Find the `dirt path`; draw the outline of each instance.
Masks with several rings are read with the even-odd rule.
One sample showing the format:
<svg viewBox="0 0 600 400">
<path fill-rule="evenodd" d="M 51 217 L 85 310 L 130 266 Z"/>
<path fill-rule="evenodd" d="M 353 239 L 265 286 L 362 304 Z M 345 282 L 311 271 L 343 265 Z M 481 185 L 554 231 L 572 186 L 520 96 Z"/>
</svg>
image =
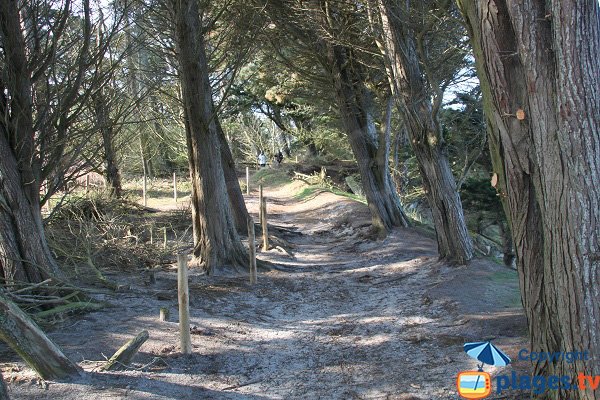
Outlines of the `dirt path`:
<svg viewBox="0 0 600 400">
<path fill-rule="evenodd" d="M 326 192 L 301 201 L 292 196 L 298 189 L 294 184 L 267 191 L 272 232 L 292 255 L 276 248 L 258 256 L 295 269 L 292 273 L 275 271 L 259 275 L 259 284 L 251 288 L 244 279 L 208 278 L 192 272 L 190 287 L 194 355 L 183 358 L 177 351 L 176 273 L 172 267 L 158 272 L 156 284 L 146 284 L 144 276 L 115 275 L 111 278 L 131 286 L 131 291 L 98 295 L 115 306 L 63 322 L 51 335 L 65 351 L 89 373 L 75 383 L 39 384 L 16 358 L 2 365 L 13 398 L 58 399 L 447 399 L 457 398 L 454 382 L 457 371 L 473 369 L 476 364 L 461 352 L 463 342 L 493 338 L 504 350 L 523 347 L 523 322 L 519 309 L 514 306 L 515 284 L 504 268 L 488 261 L 477 261 L 467 268 L 450 267 L 436 261 L 435 242 L 410 229 L 399 229 L 382 241 L 369 240 L 368 211 L 364 205 Z M 109 356 L 119 345 L 145 328 L 151 335 L 134 362 L 137 370 L 114 373 L 93 372 L 104 356 Z M 174 322 L 158 322 L 158 309 L 169 306 Z M 257 198 L 250 195 L 247 204 L 256 217 Z M 0 353 L 5 361 L 7 350 Z"/>
</svg>

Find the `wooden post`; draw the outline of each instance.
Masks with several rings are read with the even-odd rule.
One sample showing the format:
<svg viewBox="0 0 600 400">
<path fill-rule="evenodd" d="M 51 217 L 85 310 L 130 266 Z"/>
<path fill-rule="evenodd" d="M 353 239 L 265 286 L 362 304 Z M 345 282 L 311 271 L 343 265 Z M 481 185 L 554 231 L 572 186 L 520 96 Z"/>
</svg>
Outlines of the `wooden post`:
<svg viewBox="0 0 600 400">
<path fill-rule="evenodd" d="M 114 353 L 114 355 L 100 368 L 105 371 L 118 370 L 126 369 L 128 365 L 133 357 L 138 351 L 142 344 L 146 342 L 149 337 L 148 331 L 144 330 L 135 337 L 126 343 Z"/>
<path fill-rule="evenodd" d="M 177 183 L 176 172 L 173 172 L 173 188 L 174 202 L 177 203 Z"/>
<path fill-rule="evenodd" d="M 161 307 L 159 311 L 159 320 L 163 322 L 168 320 L 169 316 L 170 313 L 168 308 L 166 307 Z"/>
<path fill-rule="evenodd" d="M 27 364 L 38 373 L 41 378 L 47 380 L 55 380 L 79 374 L 80 368 L 66 357 L 62 352 L 27 315 L 15 304 L 0 294 L 0 338 L 22 357 Z"/>
<path fill-rule="evenodd" d="M 250 193 L 250 181 L 249 172 L 249 168 L 247 165 L 246 170 L 246 192 L 248 196 Z"/>
<path fill-rule="evenodd" d="M 90 176 L 89 174 L 90 173 L 86 174 L 86 177 L 85 190 L 87 196 L 89 194 L 90 180 Z"/>
<path fill-rule="evenodd" d="M 177 258 L 178 264 L 178 288 L 179 310 L 179 319 L 180 341 L 181 352 L 184 354 L 191 354 L 192 350 L 190 329 L 189 312 L 189 300 L 188 277 L 188 272 L 186 256 L 183 254 L 178 254 Z"/>
<path fill-rule="evenodd" d="M 268 235 L 267 218 L 267 214 L 266 197 L 263 197 L 262 200 L 261 204 L 261 208 L 262 212 L 261 211 L 262 220 L 261 222 L 262 226 L 263 240 L 263 246 L 262 250 L 264 251 L 268 251 L 269 247 L 268 242 Z"/>
<path fill-rule="evenodd" d="M 262 223 L 262 205 L 263 193 L 263 189 L 262 185 L 259 185 L 259 223 L 263 224 Z"/>
<path fill-rule="evenodd" d="M 163 229 L 163 249 L 166 249 L 167 247 L 167 229 L 165 226 Z"/>
<path fill-rule="evenodd" d="M 147 178 L 146 174 L 144 174 L 143 179 L 143 204 L 145 208 L 147 205 Z"/>
<path fill-rule="evenodd" d="M 257 275 L 256 254 L 255 239 L 255 235 L 254 222 L 250 216 L 247 221 L 248 235 L 249 257 L 249 261 L 250 283 L 254 285 L 257 281 Z"/>
<path fill-rule="evenodd" d="M 150 226 L 150 244 L 153 245 L 153 226 Z"/>
</svg>

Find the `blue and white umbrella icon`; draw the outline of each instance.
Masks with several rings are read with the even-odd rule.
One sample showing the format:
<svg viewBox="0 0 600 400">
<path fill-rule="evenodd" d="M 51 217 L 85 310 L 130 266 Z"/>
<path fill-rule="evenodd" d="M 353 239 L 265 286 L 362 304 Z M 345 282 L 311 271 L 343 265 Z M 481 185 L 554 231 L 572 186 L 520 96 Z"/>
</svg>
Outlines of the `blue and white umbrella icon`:
<svg viewBox="0 0 600 400">
<path fill-rule="evenodd" d="M 463 347 L 465 352 L 471 357 L 476 359 L 482 363 L 479 369 L 482 370 L 483 365 L 486 364 L 496 366 L 506 366 L 511 362 L 510 358 L 490 342 L 474 342 L 470 343 L 466 343 Z"/>
</svg>

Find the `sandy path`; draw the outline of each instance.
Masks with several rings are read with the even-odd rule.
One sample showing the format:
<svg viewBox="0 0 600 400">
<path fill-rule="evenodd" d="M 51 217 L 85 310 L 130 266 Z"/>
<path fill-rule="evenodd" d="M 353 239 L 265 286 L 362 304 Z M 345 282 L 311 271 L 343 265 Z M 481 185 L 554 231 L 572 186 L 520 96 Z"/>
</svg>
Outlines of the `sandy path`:
<svg viewBox="0 0 600 400">
<path fill-rule="evenodd" d="M 36 384 L 28 370 L 8 372 L 5 364 L 5 378 L 18 377 L 11 385 L 11 398 L 60 399 L 426 399 L 453 399 L 457 397 L 454 385 L 455 373 L 476 366 L 461 351 L 462 343 L 483 333 L 468 325 L 468 320 L 453 312 L 453 302 L 443 296 L 431 298 L 430 289 L 447 280 L 456 270 L 435 261 L 435 242 L 409 229 L 399 229 L 382 241 L 367 240 L 368 210 L 360 204 L 326 192 L 301 203 L 290 196 L 295 188 L 287 186 L 279 190 L 267 190 L 271 223 L 286 230 L 273 229 L 274 234 L 289 243 L 293 257 L 275 249 L 258 256 L 295 268 L 297 272 L 289 273 L 275 271 L 259 275 L 259 285 L 251 287 L 242 279 L 208 278 L 192 273 L 190 287 L 192 322 L 197 328 L 192 338 L 195 354 L 186 358 L 177 353 L 176 278 L 173 268 L 158 273 L 156 285 L 145 285 L 143 276 L 114 275 L 114 279 L 131 285 L 131 291 L 100 296 L 116 306 L 65 322 L 51 334 L 69 356 L 90 372 L 96 367 L 103 354 L 110 355 L 119 345 L 144 328 L 150 332 L 150 338 L 134 361 L 139 370 L 114 373 L 91 372 L 75 383 L 52 383 L 45 389 Z M 170 306 L 173 323 L 160 323 L 157 319 L 159 307 Z M 257 197 L 249 196 L 249 209 L 256 215 Z M 507 346 L 519 340 L 507 338 Z M 10 362 L 18 368 L 21 363 Z"/>
</svg>

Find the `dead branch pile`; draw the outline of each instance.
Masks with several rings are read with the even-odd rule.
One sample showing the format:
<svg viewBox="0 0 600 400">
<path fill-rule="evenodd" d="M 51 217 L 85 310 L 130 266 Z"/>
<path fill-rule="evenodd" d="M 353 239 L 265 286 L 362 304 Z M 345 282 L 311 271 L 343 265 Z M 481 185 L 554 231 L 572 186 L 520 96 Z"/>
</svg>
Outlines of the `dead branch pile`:
<svg viewBox="0 0 600 400">
<path fill-rule="evenodd" d="M 157 265 L 174 262 L 172 246 L 177 245 L 188 237 L 181 229 L 189 224 L 189 217 L 182 212 L 170 214 L 161 218 L 153 211 L 129 201 L 114 199 L 99 194 L 91 197 L 75 198 L 63 205 L 51 217 L 47 222 L 47 235 L 50 247 L 71 278 L 85 283 L 98 284 L 114 289 L 118 288 L 103 275 L 107 270 L 122 269 L 133 270 L 143 268 L 151 268 Z"/>
</svg>

